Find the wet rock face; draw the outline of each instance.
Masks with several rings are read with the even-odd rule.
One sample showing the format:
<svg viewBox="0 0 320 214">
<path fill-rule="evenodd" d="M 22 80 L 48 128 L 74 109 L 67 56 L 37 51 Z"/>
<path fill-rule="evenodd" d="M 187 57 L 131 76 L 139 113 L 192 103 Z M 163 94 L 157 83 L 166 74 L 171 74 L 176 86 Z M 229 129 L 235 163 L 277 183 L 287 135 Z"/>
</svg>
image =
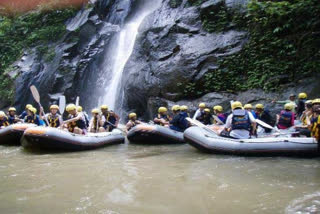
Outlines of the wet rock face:
<svg viewBox="0 0 320 214">
<path fill-rule="evenodd" d="M 102 88 L 105 78 L 101 68 L 103 65 L 105 53 L 108 49 L 108 45 L 119 31 L 126 18 L 130 13 L 134 0 L 128 0 L 124 1 L 118 0 L 101 0 L 96 2 L 94 7 L 84 8 L 73 18 L 67 21 L 66 25 L 67 31 L 63 38 L 56 43 L 48 44 L 48 52 L 55 57 L 49 60 L 44 56 L 40 54 L 36 47 L 30 50 L 26 50 L 23 57 L 14 64 L 15 69 L 11 72 L 13 77 L 16 73 L 20 74 L 15 83 L 16 87 L 15 96 L 15 105 L 21 111 L 26 103 L 30 103 L 35 104 L 32 98 L 29 87 L 34 84 L 40 92 L 42 105 L 47 109 L 50 104 L 56 103 L 60 95 L 65 95 L 68 103 L 75 101 L 76 96 L 80 96 L 80 104 L 84 105 L 87 109 L 95 107 L 99 97 L 93 94 L 98 93 Z"/>
<path fill-rule="evenodd" d="M 176 8 L 171 8 L 168 1 L 164 1 L 162 7 L 149 16 L 140 29 L 141 33 L 136 42 L 134 51 L 125 68 L 123 77 L 124 99 L 124 109 L 133 110 L 148 117 L 147 110 L 150 97 L 158 97 L 173 101 L 177 101 L 182 98 L 181 88 L 180 86 L 191 82 L 202 81 L 205 74 L 209 71 L 218 68 L 217 60 L 222 57 L 236 53 L 240 50 L 247 40 L 247 32 L 232 30 L 221 33 L 208 33 L 203 30 L 201 22 L 201 14 L 205 12 L 221 2 L 219 1 L 211 1 L 205 2 L 202 6 L 192 7 L 187 6 L 186 1 Z M 232 6 L 240 1 L 230 1 L 229 5 Z"/>
</svg>

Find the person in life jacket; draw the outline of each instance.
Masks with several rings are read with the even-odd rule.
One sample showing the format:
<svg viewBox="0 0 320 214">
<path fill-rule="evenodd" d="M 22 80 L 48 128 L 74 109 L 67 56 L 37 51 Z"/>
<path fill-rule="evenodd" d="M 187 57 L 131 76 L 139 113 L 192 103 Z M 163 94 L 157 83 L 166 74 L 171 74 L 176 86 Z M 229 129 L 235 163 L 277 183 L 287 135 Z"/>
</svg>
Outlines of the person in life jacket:
<svg viewBox="0 0 320 214">
<path fill-rule="evenodd" d="M 89 118 L 89 117 L 87 113 L 84 111 L 83 110 L 82 106 L 78 106 L 77 109 L 78 112 L 83 114 L 84 117 L 86 122 L 86 126 L 88 129 L 89 126 L 89 121 L 90 123 Z"/>
<path fill-rule="evenodd" d="M 199 116 L 195 119 L 197 120 L 204 124 L 205 125 L 211 125 L 213 123 L 213 119 L 209 108 L 205 108 L 203 112 L 201 112 Z"/>
<path fill-rule="evenodd" d="M 285 104 L 289 103 L 293 105 L 293 109 L 292 112 L 295 113 L 296 113 L 297 104 L 296 99 L 296 95 L 294 94 L 290 94 L 289 99 L 287 100 L 279 101 L 273 100 L 272 103 L 281 104 Z"/>
<path fill-rule="evenodd" d="M 196 120 L 196 118 L 200 116 L 202 112 L 203 114 L 204 112 L 205 107 L 206 109 L 206 104 L 205 103 L 201 103 L 200 102 L 199 107 L 195 113 L 192 119 L 195 120 Z"/>
<path fill-rule="evenodd" d="M 273 122 L 272 122 L 273 120 L 271 115 L 269 111 L 266 109 L 265 108 L 263 104 L 256 104 L 255 107 L 255 112 L 256 118 L 254 119 L 258 119 L 272 126 L 273 126 Z M 273 130 L 271 129 L 266 128 L 264 127 L 260 127 L 264 129 L 266 133 L 269 133 Z"/>
<path fill-rule="evenodd" d="M 252 113 L 247 111 L 242 108 L 242 103 L 238 101 L 232 103 L 232 112 L 228 117 L 226 121 L 226 123 L 225 130 L 221 132 L 221 136 L 234 138 L 239 139 L 246 139 L 250 138 L 250 135 L 254 134 L 256 129 L 256 124 L 255 119 L 252 114 Z"/>
<path fill-rule="evenodd" d="M 37 113 L 37 109 L 33 107 L 30 107 L 27 112 L 27 116 L 25 116 L 24 121 L 26 123 L 30 123 L 35 124 L 39 126 L 43 124 L 41 123 L 39 115 L 35 114 Z"/>
<path fill-rule="evenodd" d="M 162 126 L 167 126 L 168 128 L 170 119 L 168 115 L 168 111 L 166 107 L 161 107 L 158 109 L 158 113 L 156 117 L 155 115 L 154 122 L 154 123 Z"/>
<path fill-rule="evenodd" d="M 279 115 L 277 115 L 277 127 L 280 129 L 287 129 L 295 125 L 294 124 L 295 115 L 292 111 L 294 107 L 292 104 L 288 103 L 284 105 L 284 110 L 281 111 Z"/>
<path fill-rule="evenodd" d="M 44 121 L 46 121 L 47 120 L 49 124 L 46 125 L 50 127 L 56 128 L 60 127 L 63 123 L 62 116 L 56 112 L 60 111 L 59 110 L 59 106 L 57 105 L 51 105 L 50 108 L 50 113 L 48 113 L 43 117 L 45 118 Z"/>
<path fill-rule="evenodd" d="M 119 114 L 118 116 L 115 112 L 114 113 L 111 109 L 110 112 L 107 105 L 102 105 L 100 108 L 102 113 L 103 129 L 104 127 L 105 131 L 110 132 L 115 128 L 117 128 L 120 120 Z"/>
<path fill-rule="evenodd" d="M 301 114 L 300 118 L 301 124 L 301 126 L 296 126 L 296 131 L 298 131 L 300 136 L 302 135 L 307 137 L 311 137 L 311 132 L 308 127 L 311 125 L 312 111 L 312 100 L 307 100 L 305 103 L 305 111 Z"/>
<path fill-rule="evenodd" d="M 190 117 L 190 114 L 188 112 L 188 106 L 184 105 L 182 105 L 181 107 L 180 105 L 180 110 L 184 115 L 186 117 Z"/>
<path fill-rule="evenodd" d="M 214 113 L 222 123 L 222 124 L 218 121 L 215 119 L 214 120 L 214 124 L 218 124 L 220 125 L 225 124 L 227 117 L 227 115 L 223 113 L 223 107 L 219 105 L 217 105 L 213 107 Z"/>
<path fill-rule="evenodd" d="M 131 129 L 137 125 L 142 123 L 141 121 L 137 120 L 137 116 L 136 113 L 130 113 L 128 117 L 129 117 L 129 121 L 127 122 L 126 127 L 127 132 L 131 130 Z"/>
<path fill-rule="evenodd" d="M 319 144 L 320 142 L 320 98 L 318 98 L 312 101 L 312 112 L 311 125 L 307 128 L 309 128 L 311 132 L 311 136 L 317 139 Z"/>
<path fill-rule="evenodd" d="M 69 132 L 77 134 L 81 134 L 85 135 L 87 132 L 86 128 L 85 119 L 82 113 L 77 112 L 77 110 L 76 105 L 72 104 L 69 104 L 68 106 L 67 104 L 66 111 L 69 113 L 68 120 L 63 122 L 66 124 L 66 127 Z"/>
<path fill-rule="evenodd" d="M 9 123 L 8 118 L 5 113 L 6 112 L 0 111 L 0 129 L 4 128 L 10 125 Z"/>
<path fill-rule="evenodd" d="M 298 118 L 300 118 L 302 114 L 305 110 L 305 103 L 307 100 L 307 94 L 305 93 L 299 93 L 298 98 L 297 106 L 297 110 L 296 113 Z"/>
<path fill-rule="evenodd" d="M 171 119 L 169 128 L 176 131 L 181 132 L 182 132 L 189 127 L 189 123 L 186 119 L 186 114 L 180 111 L 180 106 L 178 105 L 174 105 L 172 108 L 173 116 L 174 114 L 172 121 Z"/>
<path fill-rule="evenodd" d="M 24 120 L 27 115 L 28 109 L 34 107 L 30 104 L 27 104 L 24 111 L 23 111 L 21 115 L 19 115 L 19 118 Z"/>
<path fill-rule="evenodd" d="M 91 111 L 92 115 L 92 117 L 89 123 L 89 132 L 93 133 L 104 132 L 105 132 L 105 129 L 101 126 L 103 126 L 103 123 L 101 119 L 100 110 L 96 108 Z"/>
<path fill-rule="evenodd" d="M 249 112 L 251 112 L 255 119 L 257 119 L 257 116 L 254 110 L 253 111 L 253 107 L 252 104 L 245 104 L 244 107 L 245 110 Z"/>
<path fill-rule="evenodd" d="M 13 124 L 20 122 L 22 122 L 16 114 L 16 109 L 14 107 L 10 107 L 8 110 L 8 121 L 10 125 Z"/>
</svg>

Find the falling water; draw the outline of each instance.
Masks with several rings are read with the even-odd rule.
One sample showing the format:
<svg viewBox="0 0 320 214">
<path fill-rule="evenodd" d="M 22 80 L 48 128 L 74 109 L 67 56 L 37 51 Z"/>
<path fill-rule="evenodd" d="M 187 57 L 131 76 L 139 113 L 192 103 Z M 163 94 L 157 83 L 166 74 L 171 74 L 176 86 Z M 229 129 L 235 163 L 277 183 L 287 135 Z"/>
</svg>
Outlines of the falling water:
<svg viewBox="0 0 320 214">
<path fill-rule="evenodd" d="M 120 89 L 120 83 L 123 71 L 126 64 L 131 54 L 132 54 L 139 27 L 146 16 L 155 10 L 160 4 L 159 0 L 151 1 L 147 3 L 143 4 L 143 8 L 139 11 L 137 15 L 135 16 L 126 24 L 124 26 L 120 32 L 116 47 L 113 65 L 111 71 L 111 79 L 106 89 L 106 92 L 103 98 L 102 103 L 108 105 L 110 109 L 114 109 L 116 105 L 117 99 Z"/>
</svg>

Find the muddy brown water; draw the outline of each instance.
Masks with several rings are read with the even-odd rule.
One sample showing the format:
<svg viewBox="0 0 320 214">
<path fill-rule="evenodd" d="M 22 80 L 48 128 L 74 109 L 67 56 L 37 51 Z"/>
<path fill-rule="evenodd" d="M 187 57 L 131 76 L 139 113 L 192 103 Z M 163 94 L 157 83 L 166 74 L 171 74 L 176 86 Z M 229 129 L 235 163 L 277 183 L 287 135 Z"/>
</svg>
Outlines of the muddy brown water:
<svg viewBox="0 0 320 214">
<path fill-rule="evenodd" d="M 170 145 L 152 146 L 124 144 L 106 147 L 99 150 L 70 153 L 57 153 L 35 152 L 26 151 L 20 147 L 12 147 L 0 146 L 0 213 L 98 213 L 105 214 L 128 213 L 182 213 L 186 214 L 203 213 L 320 213 L 320 158 L 305 159 L 301 158 L 271 157 L 241 157 L 221 155 L 204 154 L 187 145 Z"/>
</svg>

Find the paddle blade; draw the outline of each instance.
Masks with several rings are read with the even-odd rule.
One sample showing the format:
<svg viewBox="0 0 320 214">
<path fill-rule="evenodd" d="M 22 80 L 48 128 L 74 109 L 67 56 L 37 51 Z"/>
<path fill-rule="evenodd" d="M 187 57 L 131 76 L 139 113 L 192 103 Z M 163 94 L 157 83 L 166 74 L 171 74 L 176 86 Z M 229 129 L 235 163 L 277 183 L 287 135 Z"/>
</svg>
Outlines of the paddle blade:
<svg viewBox="0 0 320 214">
<path fill-rule="evenodd" d="M 66 103 L 66 101 L 65 96 L 60 96 L 59 99 L 59 108 L 60 114 L 63 114 L 65 109 Z"/>
<path fill-rule="evenodd" d="M 80 100 L 79 96 L 77 96 L 75 105 L 78 107 L 79 105 L 79 98 Z"/>
<path fill-rule="evenodd" d="M 30 88 L 31 92 L 33 97 L 37 103 L 40 103 L 40 97 L 39 93 L 37 89 L 33 84 Z"/>
<path fill-rule="evenodd" d="M 274 131 L 275 128 L 264 122 L 258 119 L 256 119 L 256 122 L 260 125 L 264 127 L 269 129 L 273 129 Z"/>
</svg>

